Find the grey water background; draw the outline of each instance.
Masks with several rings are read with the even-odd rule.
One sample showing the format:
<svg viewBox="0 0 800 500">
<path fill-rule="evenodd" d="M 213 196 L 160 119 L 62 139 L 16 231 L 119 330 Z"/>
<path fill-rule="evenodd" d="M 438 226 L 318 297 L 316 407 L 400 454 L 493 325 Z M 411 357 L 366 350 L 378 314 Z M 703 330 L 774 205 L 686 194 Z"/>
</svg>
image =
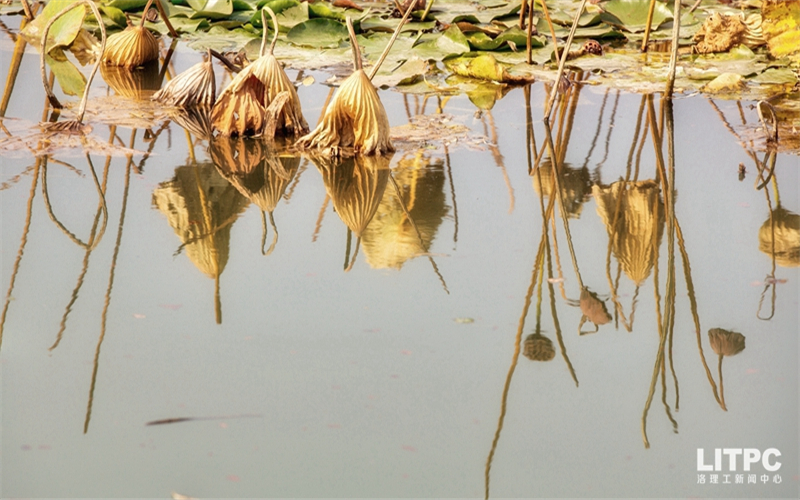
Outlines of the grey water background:
<svg viewBox="0 0 800 500">
<path fill-rule="evenodd" d="M 280 236 L 271 255 L 262 255 L 261 209 L 241 197 L 241 211 L 231 224 L 227 262 L 219 278 L 221 325 L 215 321 L 215 283 L 189 258 L 166 215 L 155 206 L 154 195 L 175 177 L 202 175 L 225 187 L 201 141 L 194 148 L 193 164 L 183 128 L 171 122 L 156 140 L 150 156 L 134 155 L 123 220 L 116 254 L 128 159 L 110 158 L 106 191 L 109 224 L 90 256 L 54 224 L 44 208 L 40 178 L 31 195 L 33 157 L 12 153 L 2 158 L 2 281 L 5 293 L 16 268 L 2 337 L 2 498 L 169 498 L 173 492 L 200 498 L 265 497 L 483 497 L 487 491 L 487 460 L 496 438 L 488 482 L 490 497 L 684 497 L 798 498 L 798 267 L 776 267 L 774 316 L 766 322 L 756 317 L 772 258 L 759 249 L 759 229 L 770 216 L 764 190 L 754 190 L 752 161 L 703 95 L 674 100 L 676 209 L 690 262 L 705 357 L 715 379 L 717 362 L 706 333 L 716 326 L 745 334 L 747 349 L 723 362 L 726 412 L 714 400 L 699 354 L 680 256 L 676 255 L 676 297 L 673 359 L 680 392 L 679 411 L 669 368 L 666 399 L 678 428 L 671 424 L 661 400 L 660 381 L 646 421 L 650 448 L 643 446 L 641 422 L 659 344 L 653 272 L 640 286 L 632 332 L 613 321 L 590 335 L 577 335 L 581 312 L 555 292 L 559 321 L 577 387 L 557 345 L 553 361 L 535 362 L 519 356 L 502 410 L 501 403 L 542 230 L 539 194 L 527 169 L 525 91 L 517 87 L 481 114 L 465 95 L 450 98 L 442 108 L 453 120 L 490 139 L 496 127 L 497 149 L 474 150 L 457 145 L 395 153 L 391 166 L 436 203 L 431 242 L 426 255 L 409 255 L 399 268 L 382 266 L 363 245 L 350 271 L 343 271 L 348 229 L 328 202 L 323 177 L 304 159 L 273 215 Z M 624 175 L 641 96 L 586 85 L 581 88 L 565 162 L 577 168 L 587 162 L 594 183 L 610 184 Z M 97 196 L 85 158 L 78 150 L 53 156 L 81 171 L 82 175 L 51 161 L 47 168 L 49 200 L 61 223 L 85 240 L 97 211 Z M 779 448 L 781 484 L 698 484 L 697 448 Z M 609 234 L 590 195 L 568 224 L 583 283 L 606 299 L 610 293 L 605 268 Z M 35 50 L 28 48 L 5 124 L 40 119 L 44 102 Z M 775 175 L 783 208 L 799 212 L 797 156 L 778 154 Z M 381 91 L 392 126 L 407 124 L 406 102 L 421 111 L 422 97 Z M 567 249 L 561 219 L 556 215 L 560 259 L 566 296 L 576 300 L 580 292 Z M 320 72 L 316 84 L 299 90 L 307 119 L 313 126 L 328 92 Z M 541 147 L 544 84 L 530 87 L 534 130 Z M 652 143 L 649 136 L 643 149 L 639 179 L 657 179 Z M 556 343 L 546 278 L 540 330 Z M 659 279 L 662 312 L 667 263 L 666 237 L 660 242 Z M 629 315 L 635 287 L 622 273 L 619 297 Z M 173 62 L 178 72 L 197 62 L 196 54 L 178 51 Z M 732 123 L 740 115 L 735 101 L 714 101 Z M 535 293 L 522 338 L 535 329 Z M 181 417 L 199 420 L 149 427 L 146 422 Z M 22 256 L 17 262 L 30 201 L 31 218 Z M 102 178 L 106 157 L 93 155 L 93 166 Z M 109 127 L 95 124 L 93 134 L 107 141 Z M 755 111 L 742 102 L 748 124 L 757 121 Z M 10 44 L 3 42 L 2 66 L 7 69 Z M 739 162 L 747 164 L 746 180 L 736 178 Z M 98 78 L 95 94 L 112 93 Z M 435 114 L 437 102 L 431 98 L 424 113 Z M 149 147 L 138 130 L 136 149 Z M 428 257 L 434 260 L 447 288 L 447 294 Z M 131 130 L 120 126 L 117 133 L 127 141 Z M 767 292 L 762 311 L 770 309 L 771 292 Z M 51 351 L 63 323 L 62 339 Z"/>
</svg>

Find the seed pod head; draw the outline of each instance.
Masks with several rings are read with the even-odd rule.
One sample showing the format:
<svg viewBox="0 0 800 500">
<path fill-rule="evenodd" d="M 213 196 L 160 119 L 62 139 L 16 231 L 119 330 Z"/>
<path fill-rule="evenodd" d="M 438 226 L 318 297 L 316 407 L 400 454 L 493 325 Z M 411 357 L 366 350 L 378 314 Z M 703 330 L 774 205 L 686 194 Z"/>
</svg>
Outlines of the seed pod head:
<svg viewBox="0 0 800 500">
<path fill-rule="evenodd" d="M 288 92 L 288 99 L 286 103 L 278 113 L 275 131 L 277 135 L 290 136 L 297 136 L 308 133 L 309 128 L 303 116 L 300 101 L 294 86 L 273 54 L 267 54 L 256 60 L 252 65 L 254 74 L 262 83 L 264 87 L 263 105 L 266 109 L 281 92 Z"/>
<path fill-rule="evenodd" d="M 151 98 L 165 105 L 181 107 L 205 106 L 210 107 L 214 105 L 216 89 L 215 78 L 212 61 L 210 59 L 196 64 L 173 79 Z"/>
<path fill-rule="evenodd" d="M 258 136 L 262 134 L 265 123 L 265 109 L 263 104 L 264 86 L 253 72 L 252 63 L 237 75 L 219 97 L 212 110 L 212 125 L 221 135 L 230 137 L 243 136 Z"/>
<path fill-rule="evenodd" d="M 555 350 L 552 341 L 548 338 L 539 333 L 535 333 L 530 335 L 525 339 L 523 355 L 533 361 L 551 361 L 555 356 Z"/>
<path fill-rule="evenodd" d="M 721 356 L 732 356 L 737 354 L 745 349 L 745 337 L 741 333 L 728 331 L 720 328 L 712 328 L 708 333 L 711 346 L 715 353 Z"/>
<path fill-rule="evenodd" d="M 779 206 L 771 212 L 770 217 L 764 222 L 759 230 L 759 249 L 768 255 L 774 255 L 776 262 L 783 267 L 800 267 L 800 216 Z"/>
<path fill-rule="evenodd" d="M 352 149 L 355 153 L 364 155 L 383 154 L 394 151 L 390 138 L 390 129 L 388 117 L 375 88 L 363 70 L 358 70 L 344 81 L 329 105 L 320 123 L 313 132 L 299 139 L 299 145 L 306 148 L 319 148 L 326 154 L 338 155 L 343 150 Z"/>
<path fill-rule="evenodd" d="M 103 58 L 105 64 L 130 68 L 136 67 L 158 59 L 159 51 L 158 42 L 152 33 L 142 26 L 129 26 L 124 30 L 108 37 Z"/>
</svg>

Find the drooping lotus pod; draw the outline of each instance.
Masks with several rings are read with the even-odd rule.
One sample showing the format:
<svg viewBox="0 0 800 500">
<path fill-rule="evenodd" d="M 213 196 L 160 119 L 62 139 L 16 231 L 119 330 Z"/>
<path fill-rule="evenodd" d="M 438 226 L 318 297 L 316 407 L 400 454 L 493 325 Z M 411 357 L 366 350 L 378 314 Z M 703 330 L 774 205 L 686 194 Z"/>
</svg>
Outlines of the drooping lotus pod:
<svg viewBox="0 0 800 500">
<path fill-rule="evenodd" d="M 216 90 L 215 76 L 210 51 L 207 60 L 196 64 L 174 78 L 151 98 L 166 105 L 186 108 L 196 106 L 203 106 L 210 107 L 214 105 Z"/>
<path fill-rule="evenodd" d="M 800 215 L 787 210 L 780 205 L 771 212 L 769 219 L 764 222 L 759 230 L 759 250 L 775 258 L 776 262 L 783 267 L 800 267 Z"/>
<path fill-rule="evenodd" d="M 238 74 L 220 96 L 212 111 L 212 122 L 215 129 L 225 136 L 262 135 L 274 136 L 276 132 L 294 136 L 308 132 L 308 125 L 303 117 L 299 99 L 295 89 L 273 54 L 274 46 L 277 40 L 277 21 L 274 14 L 268 7 L 264 9 L 270 13 L 275 29 L 273 39 L 267 52 L 266 43 L 267 23 L 262 9 L 262 19 L 264 30 L 262 41 L 261 56 Z M 286 102 L 275 106 L 273 116 L 266 118 L 268 108 L 280 99 Z"/>
<path fill-rule="evenodd" d="M 129 68 L 137 67 L 158 59 L 159 53 L 158 42 L 152 33 L 142 26 L 129 25 L 126 29 L 119 33 L 109 36 L 103 58 L 103 62 L 108 65 L 119 66 Z"/>
<path fill-rule="evenodd" d="M 263 130 L 265 108 L 263 104 L 264 85 L 253 73 L 253 65 L 251 64 L 236 75 L 229 85 L 222 93 L 212 109 L 212 127 L 222 135 L 234 137 L 239 136 L 260 136 Z"/>
<path fill-rule="evenodd" d="M 327 108 L 321 121 L 314 131 L 300 139 L 300 145 L 306 148 L 317 148 L 337 156 L 341 150 L 352 148 L 356 153 L 368 155 L 383 154 L 394 151 L 390 138 L 390 128 L 388 117 L 375 88 L 364 70 L 360 69 L 345 80 Z"/>
<path fill-rule="evenodd" d="M 315 130 L 298 140 L 298 146 L 306 148 L 317 148 L 330 155 L 337 156 L 344 150 L 351 150 L 357 154 L 371 155 L 376 154 L 382 155 L 394 151 L 390 138 L 390 127 L 388 117 L 375 88 L 371 81 L 391 47 L 412 9 L 408 9 L 376 65 L 371 70 L 369 75 L 363 70 L 360 51 L 351 20 L 347 17 L 347 25 L 354 57 L 354 73 L 343 82 L 338 91 L 326 109 L 324 115 Z"/>
<path fill-rule="evenodd" d="M 528 336 L 524 342 L 524 349 L 523 354 L 529 359 L 533 361 L 551 361 L 555 356 L 555 350 L 552 341 L 548 338 L 540 333 L 537 332 Z"/>
</svg>

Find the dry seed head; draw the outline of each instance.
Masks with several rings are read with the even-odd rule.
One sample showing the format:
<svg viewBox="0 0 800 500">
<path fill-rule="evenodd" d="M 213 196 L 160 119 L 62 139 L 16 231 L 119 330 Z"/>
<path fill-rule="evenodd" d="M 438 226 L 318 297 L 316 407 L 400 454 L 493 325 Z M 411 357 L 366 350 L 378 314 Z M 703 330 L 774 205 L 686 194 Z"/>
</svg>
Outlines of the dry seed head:
<svg viewBox="0 0 800 500">
<path fill-rule="evenodd" d="M 262 134 L 265 123 L 265 108 L 263 104 L 263 97 L 265 92 L 263 83 L 253 74 L 253 63 L 239 73 L 222 93 L 213 108 L 211 117 L 213 128 L 219 131 L 222 136 L 258 136 Z"/>
<path fill-rule="evenodd" d="M 158 59 L 159 53 L 158 42 L 152 33 L 144 27 L 138 26 L 128 26 L 125 30 L 108 37 L 106 48 L 103 58 L 105 64 L 133 68 Z"/>
<path fill-rule="evenodd" d="M 524 342 L 524 349 L 523 354 L 529 359 L 535 361 L 551 361 L 555 356 L 555 350 L 552 341 L 548 338 L 539 333 L 528 335 Z"/>
<path fill-rule="evenodd" d="M 253 73 L 264 85 L 263 105 L 267 108 L 281 92 L 288 92 L 288 100 L 279 113 L 277 117 L 276 132 L 281 135 L 296 136 L 308 133 L 309 128 L 303 116 L 300 101 L 294 86 L 273 54 L 266 54 L 251 64 Z"/>
<path fill-rule="evenodd" d="M 210 107 L 214 105 L 216 89 L 215 78 L 212 62 L 210 56 L 207 61 L 200 62 L 172 79 L 167 85 L 153 96 L 152 99 L 166 105 L 182 107 L 205 106 Z"/>
<path fill-rule="evenodd" d="M 721 356 L 732 356 L 737 354 L 745 349 L 745 337 L 741 333 L 733 332 L 718 328 L 709 329 L 708 335 L 711 346 L 715 353 Z"/>
<path fill-rule="evenodd" d="M 390 138 L 390 127 L 388 117 L 375 88 L 363 70 L 358 70 L 344 81 L 328 107 L 323 118 L 314 131 L 298 140 L 300 145 L 307 148 L 318 148 L 330 154 L 336 155 L 340 150 L 352 148 L 356 153 L 368 155 L 383 154 L 394 151 Z"/>
</svg>

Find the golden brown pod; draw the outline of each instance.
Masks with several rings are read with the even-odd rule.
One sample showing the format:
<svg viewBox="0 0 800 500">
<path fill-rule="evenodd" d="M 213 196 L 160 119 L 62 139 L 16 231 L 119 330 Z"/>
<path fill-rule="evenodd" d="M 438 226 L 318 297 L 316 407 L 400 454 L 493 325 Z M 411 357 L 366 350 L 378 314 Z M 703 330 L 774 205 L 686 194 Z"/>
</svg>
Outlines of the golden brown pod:
<svg viewBox="0 0 800 500">
<path fill-rule="evenodd" d="M 129 68 L 137 67 L 158 59 L 159 53 L 158 43 L 154 35 L 148 30 L 142 26 L 129 26 L 124 30 L 109 37 L 103 57 L 104 64 Z"/>
<path fill-rule="evenodd" d="M 205 106 L 210 107 L 214 105 L 216 90 L 216 84 L 212 61 L 210 55 L 207 60 L 196 64 L 174 78 L 151 98 L 165 105 L 181 107 Z"/>
<path fill-rule="evenodd" d="M 376 90 L 364 70 L 358 70 L 344 81 L 329 105 L 320 123 L 314 131 L 298 140 L 301 146 L 307 148 L 318 148 L 329 154 L 338 155 L 342 149 L 353 149 L 355 153 L 368 155 L 383 154 L 394 151 L 390 138 L 390 127 L 388 117 Z"/>
</svg>

